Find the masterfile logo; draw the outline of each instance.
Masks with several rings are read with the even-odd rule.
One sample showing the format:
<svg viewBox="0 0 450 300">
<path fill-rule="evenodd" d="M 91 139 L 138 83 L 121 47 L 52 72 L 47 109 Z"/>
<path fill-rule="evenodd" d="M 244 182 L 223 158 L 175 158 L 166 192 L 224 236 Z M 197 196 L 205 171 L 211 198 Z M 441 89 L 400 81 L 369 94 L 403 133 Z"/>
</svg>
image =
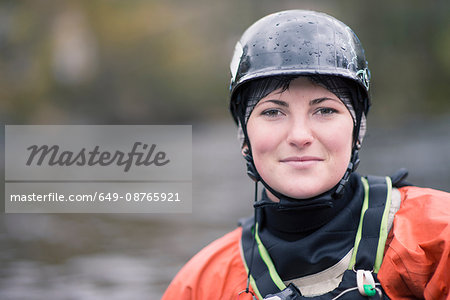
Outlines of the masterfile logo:
<svg viewBox="0 0 450 300">
<path fill-rule="evenodd" d="M 135 142 L 130 152 L 114 151 L 115 152 L 103 151 L 99 151 L 100 146 L 96 146 L 90 151 L 83 147 L 79 152 L 65 151 L 61 151 L 60 147 L 56 145 L 51 146 L 45 145 L 39 146 L 34 144 L 26 149 L 31 151 L 26 164 L 28 167 L 34 163 L 39 166 L 46 162 L 50 166 L 58 165 L 61 166 L 70 166 L 74 165 L 81 166 L 96 166 L 94 165 L 107 166 L 113 164 L 120 166 L 124 166 L 124 171 L 128 172 L 133 163 L 137 166 L 143 165 L 148 166 L 153 165 L 158 166 L 163 166 L 170 162 L 166 157 L 165 151 L 159 151 L 154 154 L 157 144 L 153 144 L 149 147 L 146 143 Z"/>
<path fill-rule="evenodd" d="M 175 125 L 170 126 L 155 125 L 129 126 L 109 125 L 96 126 L 78 125 L 39 125 L 35 126 L 7 125 L 5 131 L 5 209 L 7 213 L 18 212 L 190 212 L 192 196 L 192 129 L 190 125 Z"/>
</svg>

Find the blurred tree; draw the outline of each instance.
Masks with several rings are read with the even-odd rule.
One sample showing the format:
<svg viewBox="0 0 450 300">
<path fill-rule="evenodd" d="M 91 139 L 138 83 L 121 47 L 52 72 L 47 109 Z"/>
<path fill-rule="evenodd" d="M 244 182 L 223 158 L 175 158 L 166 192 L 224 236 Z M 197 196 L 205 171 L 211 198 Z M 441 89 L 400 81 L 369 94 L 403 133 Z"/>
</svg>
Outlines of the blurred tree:
<svg viewBox="0 0 450 300">
<path fill-rule="evenodd" d="M 188 123 L 200 119 L 227 115 L 228 64 L 235 43 L 244 30 L 257 19 L 271 12 L 293 8 L 321 10 L 343 20 L 355 30 L 365 46 L 373 76 L 372 93 L 375 105 L 372 114 L 381 120 L 389 120 L 395 115 L 450 114 L 449 92 L 450 66 L 450 22 L 448 16 L 450 12 L 450 2 L 443 0 L 428 2 L 412 0 L 365 2 L 353 0 L 339 1 L 282 1 L 254 0 L 209 1 L 203 0 L 187 1 L 111 1 L 97 0 L 55 1 L 7 1 L 0 1 L 0 112 L 5 123 L 150 123 Z"/>
</svg>

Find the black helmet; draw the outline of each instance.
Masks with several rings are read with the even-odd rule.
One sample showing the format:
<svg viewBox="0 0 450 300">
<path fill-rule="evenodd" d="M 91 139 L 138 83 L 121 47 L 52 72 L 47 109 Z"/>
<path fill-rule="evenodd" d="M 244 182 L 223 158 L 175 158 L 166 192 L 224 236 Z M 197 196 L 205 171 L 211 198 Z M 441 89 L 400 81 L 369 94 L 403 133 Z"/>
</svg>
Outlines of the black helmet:
<svg viewBox="0 0 450 300">
<path fill-rule="evenodd" d="M 363 112 L 367 113 L 370 104 L 368 95 L 370 74 L 365 57 L 364 50 L 358 38 L 350 28 L 340 21 L 326 14 L 312 11 L 298 10 L 288 10 L 269 15 L 257 21 L 246 30 L 236 45 L 234 54 L 230 66 L 231 73 L 230 96 L 230 109 L 236 122 L 237 121 L 236 108 L 239 104 L 236 98 L 236 91 L 245 83 L 259 78 L 277 75 L 332 75 L 344 77 L 353 80 L 361 87 L 360 98 Z"/>
</svg>

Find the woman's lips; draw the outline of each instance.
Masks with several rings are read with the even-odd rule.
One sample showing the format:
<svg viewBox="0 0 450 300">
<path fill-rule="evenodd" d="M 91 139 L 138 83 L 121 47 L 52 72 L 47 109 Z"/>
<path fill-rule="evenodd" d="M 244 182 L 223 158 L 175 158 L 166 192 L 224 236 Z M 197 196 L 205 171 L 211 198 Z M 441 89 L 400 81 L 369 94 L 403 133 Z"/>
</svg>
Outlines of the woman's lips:
<svg viewBox="0 0 450 300">
<path fill-rule="evenodd" d="M 296 168 L 306 168 L 314 165 L 319 162 L 323 161 L 323 159 L 319 157 L 313 156 L 302 156 L 300 157 L 294 156 L 292 157 L 288 157 L 281 160 L 279 161 L 281 162 Z"/>
</svg>

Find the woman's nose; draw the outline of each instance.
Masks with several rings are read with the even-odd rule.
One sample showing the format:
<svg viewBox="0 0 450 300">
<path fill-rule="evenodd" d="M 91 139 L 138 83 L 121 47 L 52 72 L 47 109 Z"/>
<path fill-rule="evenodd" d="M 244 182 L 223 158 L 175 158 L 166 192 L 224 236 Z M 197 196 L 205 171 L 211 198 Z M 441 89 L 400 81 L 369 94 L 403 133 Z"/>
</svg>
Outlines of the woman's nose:
<svg viewBox="0 0 450 300">
<path fill-rule="evenodd" d="M 287 141 L 290 145 L 298 147 L 304 147 L 309 145 L 314 141 L 314 136 L 312 132 L 311 127 L 307 119 L 303 118 L 297 118 L 291 122 L 290 122 L 288 130 Z"/>
</svg>

